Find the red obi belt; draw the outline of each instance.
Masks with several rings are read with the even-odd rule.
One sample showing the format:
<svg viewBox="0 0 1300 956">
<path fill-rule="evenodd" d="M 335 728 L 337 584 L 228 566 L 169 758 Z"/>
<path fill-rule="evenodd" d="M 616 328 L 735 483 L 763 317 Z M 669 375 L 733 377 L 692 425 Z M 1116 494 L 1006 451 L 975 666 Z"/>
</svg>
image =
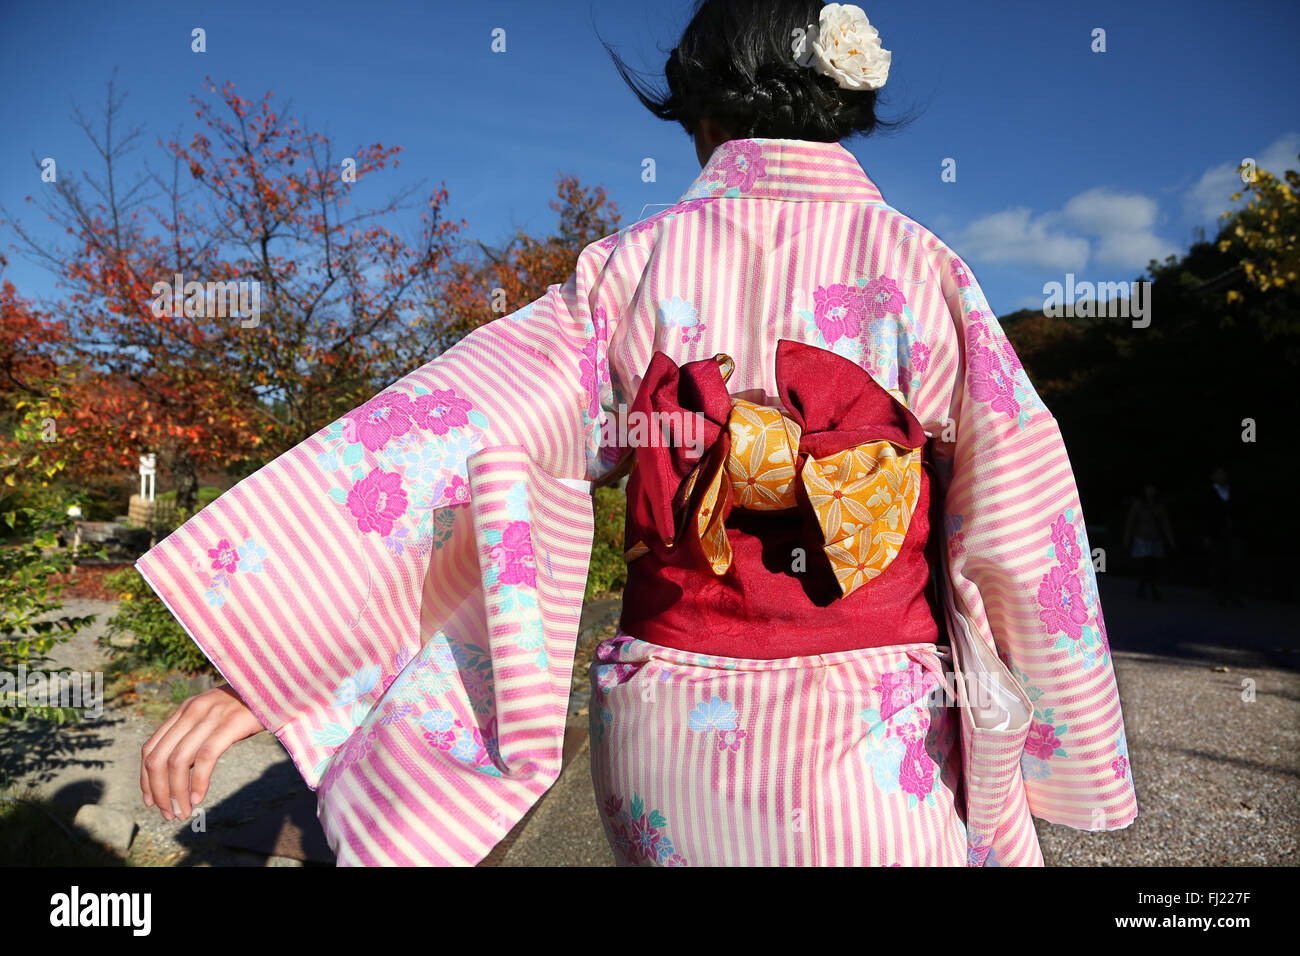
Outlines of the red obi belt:
<svg viewBox="0 0 1300 956">
<path fill-rule="evenodd" d="M 731 397 L 725 384 L 735 365 L 726 354 L 678 366 L 662 352 L 655 353 L 630 411 L 636 460 L 627 485 L 627 576 L 621 625 L 625 633 L 649 642 L 696 653 L 754 659 L 774 659 L 897 644 L 936 642 L 938 629 L 929 593 L 930 475 L 924 461 L 927 439 L 921 424 L 902 402 L 851 361 L 821 348 L 781 339 L 776 352 L 775 373 L 782 409 Z"/>
</svg>

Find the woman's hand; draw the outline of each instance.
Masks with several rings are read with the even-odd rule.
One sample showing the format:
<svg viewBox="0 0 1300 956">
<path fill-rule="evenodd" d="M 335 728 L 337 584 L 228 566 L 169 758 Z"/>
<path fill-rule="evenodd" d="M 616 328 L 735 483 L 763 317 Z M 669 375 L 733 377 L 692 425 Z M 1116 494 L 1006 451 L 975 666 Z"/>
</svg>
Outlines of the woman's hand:
<svg viewBox="0 0 1300 956">
<path fill-rule="evenodd" d="M 193 807 L 205 798 L 216 761 L 234 743 L 265 729 L 244 702 L 228 687 L 218 687 L 187 699 L 142 746 L 141 767 L 141 786 L 145 806 L 158 806 L 166 820 L 188 819 Z"/>
</svg>

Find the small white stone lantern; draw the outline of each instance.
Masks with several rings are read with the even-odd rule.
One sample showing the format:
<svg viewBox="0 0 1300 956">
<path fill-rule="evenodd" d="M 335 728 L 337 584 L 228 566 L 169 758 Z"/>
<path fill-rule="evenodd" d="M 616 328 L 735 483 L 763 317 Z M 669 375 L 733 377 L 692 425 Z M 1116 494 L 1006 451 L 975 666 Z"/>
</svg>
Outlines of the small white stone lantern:
<svg viewBox="0 0 1300 956">
<path fill-rule="evenodd" d="M 147 502 L 154 502 L 156 485 L 155 479 L 156 473 L 156 457 L 155 453 L 139 455 L 141 483 L 141 498 Z"/>
</svg>

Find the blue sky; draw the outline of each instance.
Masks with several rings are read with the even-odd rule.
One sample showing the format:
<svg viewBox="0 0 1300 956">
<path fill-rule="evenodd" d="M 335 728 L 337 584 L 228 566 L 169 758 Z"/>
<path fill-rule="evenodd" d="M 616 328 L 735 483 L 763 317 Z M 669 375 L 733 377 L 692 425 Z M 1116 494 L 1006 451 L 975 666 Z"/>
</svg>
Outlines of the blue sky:
<svg viewBox="0 0 1300 956">
<path fill-rule="evenodd" d="M 73 102 L 93 113 L 115 66 L 128 97 L 125 116 L 148 130 L 139 156 L 160 165 L 156 140 L 195 123 L 189 100 L 207 74 L 252 99 L 271 89 L 305 122 L 345 146 L 377 142 L 404 146 L 400 168 L 384 173 L 383 186 L 446 180 L 452 216 L 469 220 L 469 233 L 488 242 L 504 241 L 516 226 L 543 232 L 552 222 L 553 181 L 560 170 L 606 187 L 630 223 L 649 205 L 674 202 L 699 171 L 691 144 L 680 127 L 653 119 L 621 83 L 597 38 L 596 28 L 633 64 L 658 70 L 689 16 L 690 0 L 499 2 L 314 2 L 92 3 L 0 1 L 0 202 L 40 233 L 43 224 L 23 198 L 42 187 L 31 157 L 55 156 L 62 177 L 94 165 L 87 143 L 69 118 Z M 1041 304 L 1044 281 L 1136 279 L 1150 257 L 1179 252 L 1226 207 L 1238 163 L 1249 155 L 1266 168 L 1294 163 L 1300 144 L 1300 57 L 1296 53 L 1300 6 L 1292 2 L 1106 2 L 1063 6 L 1028 2 L 985 4 L 946 1 L 863 6 L 894 56 L 885 108 L 916 110 L 917 119 L 898 135 L 846 140 L 890 203 L 932 229 L 970 262 L 997 312 Z M 44 296 L 55 290 L 49 274 L 10 251 L 8 275 L 25 295 Z M 207 53 L 190 52 L 190 29 L 206 29 Z M 941 182 L 941 162 L 950 156 L 957 162 L 957 182 Z M 642 158 L 656 159 L 657 182 L 641 181 Z M 491 32 L 506 29 L 506 53 L 491 52 Z M 1090 51 L 1094 28 L 1106 30 L 1106 53 Z"/>
</svg>

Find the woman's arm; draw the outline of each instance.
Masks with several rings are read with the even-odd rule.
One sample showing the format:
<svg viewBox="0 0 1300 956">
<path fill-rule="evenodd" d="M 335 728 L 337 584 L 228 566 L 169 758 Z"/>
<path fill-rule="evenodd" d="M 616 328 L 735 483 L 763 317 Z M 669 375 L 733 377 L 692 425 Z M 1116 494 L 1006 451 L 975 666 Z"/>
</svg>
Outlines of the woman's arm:
<svg viewBox="0 0 1300 956">
<path fill-rule="evenodd" d="M 469 787 L 495 786 L 487 769 L 501 772 L 504 809 L 492 822 L 492 834 L 543 789 L 559 753 L 535 710 L 524 715 L 533 731 L 509 734 L 516 713 L 541 700 L 563 717 L 564 700 L 555 701 L 571 617 L 575 630 L 590 539 L 590 497 L 563 483 L 588 476 L 598 432 L 588 412 L 601 381 L 607 338 L 605 311 L 593 306 L 595 284 L 609 253 L 599 243 L 584 250 L 573 276 L 516 312 L 495 320 L 238 484 L 141 559 L 137 566 L 231 686 L 187 701 L 150 739 L 142 753 L 142 797 L 166 814 L 189 814 L 192 792 L 204 796 L 215 760 L 234 743 L 266 727 L 284 744 L 309 786 L 318 787 L 328 771 L 361 773 L 362 762 L 426 739 L 446 712 L 468 738 L 451 750 L 431 748 L 426 761 L 393 756 L 399 767 L 423 766 L 449 790 L 448 807 L 464 800 Z M 437 858 L 465 862 L 492 843 L 476 830 Z M 418 668 L 418 688 L 395 683 Z"/>
<path fill-rule="evenodd" d="M 961 595 L 979 634 L 996 649 L 1022 683 L 1035 708 L 1021 767 L 1031 812 L 1042 819 L 1086 830 L 1112 829 L 1128 825 L 1137 814 L 1120 704 L 1086 527 L 1074 472 L 1057 421 L 1043 404 L 973 276 L 961 285 L 951 276 L 970 273 L 947 262 L 937 271 L 943 278 L 948 315 L 934 318 L 952 322 L 962 360 L 953 372 L 949 416 L 956 427 L 945 504 L 952 585 Z"/>
</svg>

